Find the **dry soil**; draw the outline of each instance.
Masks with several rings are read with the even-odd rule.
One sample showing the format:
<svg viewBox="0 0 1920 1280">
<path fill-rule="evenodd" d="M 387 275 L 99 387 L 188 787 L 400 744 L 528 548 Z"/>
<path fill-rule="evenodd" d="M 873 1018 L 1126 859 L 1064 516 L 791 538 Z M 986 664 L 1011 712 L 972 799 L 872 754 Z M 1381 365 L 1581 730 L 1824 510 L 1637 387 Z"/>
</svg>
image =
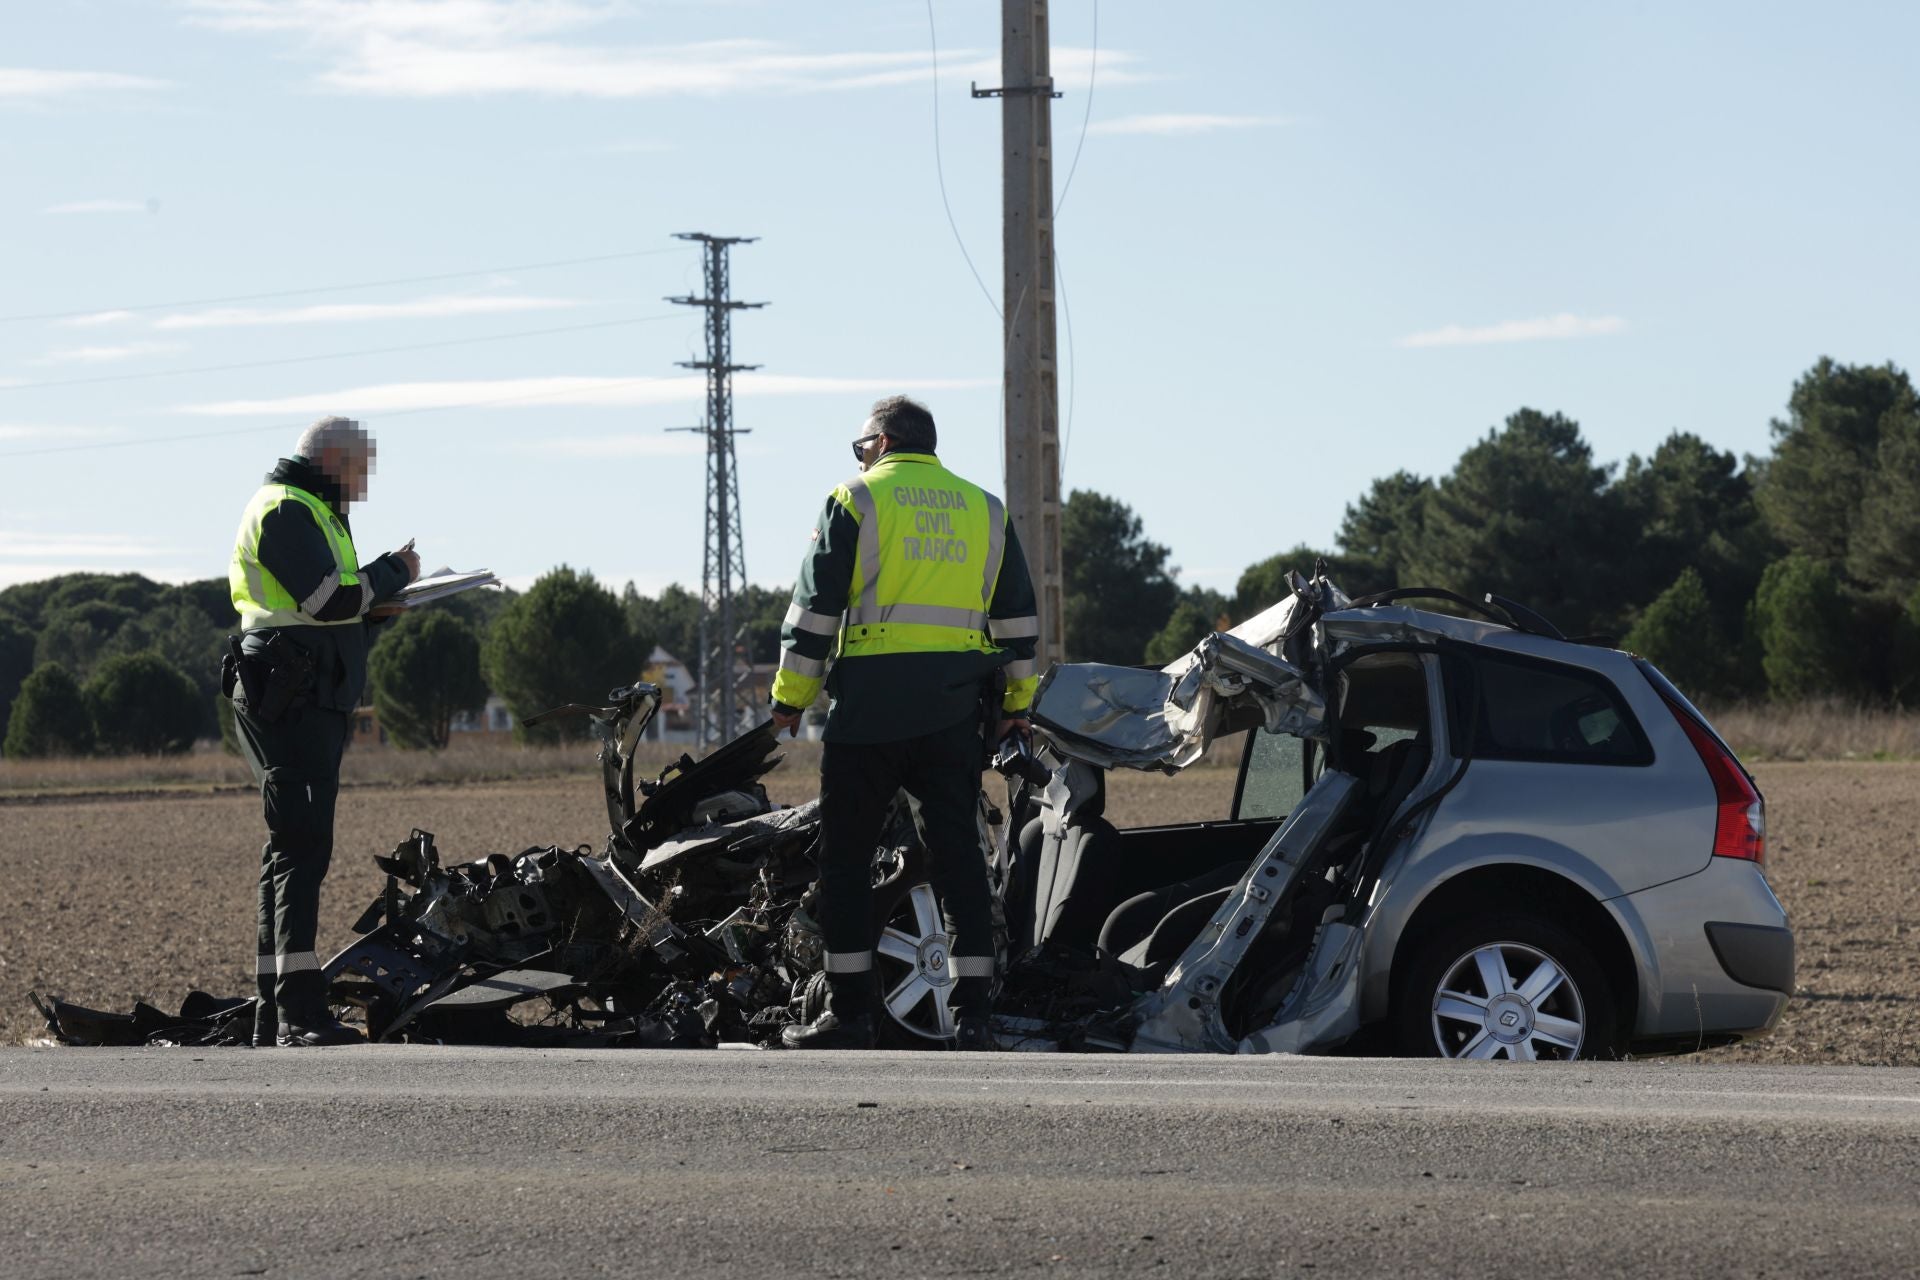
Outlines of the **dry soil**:
<svg viewBox="0 0 1920 1280">
<path fill-rule="evenodd" d="M 0 880 L 10 904 L 0 931 L 0 1043 L 16 1043 L 42 1030 L 26 996 L 33 988 L 97 1007 L 123 1009 L 136 999 L 173 1007 L 189 988 L 244 994 L 252 985 L 254 871 L 261 837 L 258 796 L 238 790 L 212 794 L 0 800 Z M 1799 990 L 1780 1028 L 1770 1039 L 1715 1053 L 1746 1061 L 1920 1065 L 1920 845 L 1912 812 L 1920 795 L 1920 763 L 1766 764 L 1756 771 L 1770 804 L 1770 879 L 1792 918 L 1799 944 Z M 327 883 L 319 950 L 325 955 L 350 940 L 347 927 L 383 883 L 369 856 L 390 849 L 416 826 L 433 831 L 449 860 L 549 844 L 600 844 L 607 825 L 595 778 L 561 779 L 451 786 L 351 787 L 342 795 L 334 869 Z M 1231 770 L 1201 767 L 1176 777 L 1118 774 L 1108 813 L 1122 825 L 1196 820 L 1224 813 L 1234 784 Z M 795 803 L 813 793 L 810 762 L 797 760 L 768 779 L 777 799 Z"/>
</svg>

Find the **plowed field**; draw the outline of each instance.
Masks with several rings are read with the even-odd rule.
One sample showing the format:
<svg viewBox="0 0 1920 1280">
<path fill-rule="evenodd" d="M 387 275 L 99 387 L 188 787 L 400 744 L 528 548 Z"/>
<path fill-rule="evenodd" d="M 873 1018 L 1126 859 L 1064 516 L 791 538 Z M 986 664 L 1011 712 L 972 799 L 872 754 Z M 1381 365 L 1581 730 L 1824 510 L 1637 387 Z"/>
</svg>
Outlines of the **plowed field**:
<svg viewBox="0 0 1920 1280">
<path fill-rule="evenodd" d="M 26 993 L 33 988 L 97 1007 L 125 1009 L 135 998 L 173 1007 L 189 988 L 244 994 L 252 985 L 254 871 L 261 837 L 258 796 L 242 790 L 217 793 L 0 801 L 0 879 L 6 905 L 0 931 L 0 1043 L 15 1043 L 41 1030 Z M 1920 796 L 1920 763 L 1764 765 L 1757 772 L 1769 802 L 1771 881 L 1791 916 L 1799 942 L 1799 991 L 1779 1031 L 1768 1040 L 1715 1053 L 1747 1061 L 1920 1065 L 1920 840 L 1913 814 Z M 596 778 L 485 784 L 349 788 L 342 796 L 334 870 L 327 883 L 319 951 L 327 955 L 350 939 L 346 927 L 383 883 L 369 856 L 389 849 L 416 826 L 435 832 L 444 857 L 463 858 L 545 844 L 600 844 L 607 824 Z M 1175 778 L 1118 774 L 1107 812 L 1120 825 L 1198 820 L 1224 814 L 1234 782 L 1230 769 L 1196 768 Z M 768 779 L 777 799 L 794 803 L 812 794 L 811 761 L 803 756 Z"/>
</svg>

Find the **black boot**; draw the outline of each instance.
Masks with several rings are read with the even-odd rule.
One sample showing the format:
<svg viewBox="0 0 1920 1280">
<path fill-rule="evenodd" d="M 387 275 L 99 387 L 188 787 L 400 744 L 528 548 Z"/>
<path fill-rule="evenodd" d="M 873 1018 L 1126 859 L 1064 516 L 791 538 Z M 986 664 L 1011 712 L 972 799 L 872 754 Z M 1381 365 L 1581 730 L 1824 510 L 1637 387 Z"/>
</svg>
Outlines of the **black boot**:
<svg viewBox="0 0 1920 1280">
<path fill-rule="evenodd" d="M 998 1048 L 991 1031 L 989 1017 L 985 1012 L 959 1011 L 956 1015 L 956 1031 L 954 1045 L 955 1050 L 979 1052 L 991 1051 Z"/>
<path fill-rule="evenodd" d="M 279 1023 L 277 1011 L 271 1002 L 256 998 L 254 1005 L 251 1043 L 254 1048 L 274 1047 L 276 1043 L 276 1035 Z"/>
<path fill-rule="evenodd" d="M 877 1028 L 873 1010 L 875 1001 L 870 973 L 848 975 L 838 974 L 827 975 L 823 1012 L 810 1024 L 786 1026 L 782 1032 L 782 1042 L 787 1047 L 797 1049 L 873 1049 L 877 1040 Z"/>
<path fill-rule="evenodd" d="M 308 1023 L 279 1022 L 277 1041 L 278 1047 L 333 1047 L 365 1043 L 365 1038 L 361 1032 L 339 1021 L 329 1014 Z"/>
</svg>

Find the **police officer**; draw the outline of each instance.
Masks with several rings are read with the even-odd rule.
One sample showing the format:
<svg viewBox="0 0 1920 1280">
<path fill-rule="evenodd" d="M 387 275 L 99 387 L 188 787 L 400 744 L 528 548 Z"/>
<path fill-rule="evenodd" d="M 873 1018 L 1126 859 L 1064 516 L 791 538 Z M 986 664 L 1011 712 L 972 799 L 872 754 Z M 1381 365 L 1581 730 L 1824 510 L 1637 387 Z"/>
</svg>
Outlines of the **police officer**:
<svg viewBox="0 0 1920 1280">
<path fill-rule="evenodd" d="M 931 853 L 952 925 L 951 999 L 960 1049 L 990 1048 L 987 1018 L 993 967 L 991 893 L 978 833 L 976 799 L 985 758 L 982 725 L 990 722 L 995 739 L 1024 730 L 1036 685 L 1037 611 L 1028 568 L 1000 499 L 940 465 L 934 419 L 924 406 L 900 395 L 879 401 L 852 446 L 863 472 L 832 491 L 817 522 L 783 627 L 781 659 L 772 689 L 775 724 L 792 734 L 824 684 L 831 699 L 821 765 L 821 872 L 818 913 L 827 954 L 825 1011 L 810 1025 L 786 1027 L 783 1042 L 795 1048 L 872 1048 L 877 1032 L 871 863 L 889 807 L 900 789 L 914 798 L 922 839 Z M 983 715 L 982 696 L 1004 669 L 1004 690 Z"/>
<path fill-rule="evenodd" d="M 282 458 L 244 510 L 230 564 L 230 589 L 243 634 L 231 640 L 226 672 L 239 737 L 261 787 L 268 832 L 259 877 L 255 1046 L 313 1046 L 355 1043 L 360 1035 L 331 1016 L 314 946 L 320 888 L 330 862 L 340 761 L 365 683 L 372 607 L 417 578 L 420 559 L 410 546 L 360 565 L 345 517 L 350 503 L 364 500 L 375 456 L 374 441 L 358 422 L 330 416 L 302 432 L 292 458 Z"/>
</svg>

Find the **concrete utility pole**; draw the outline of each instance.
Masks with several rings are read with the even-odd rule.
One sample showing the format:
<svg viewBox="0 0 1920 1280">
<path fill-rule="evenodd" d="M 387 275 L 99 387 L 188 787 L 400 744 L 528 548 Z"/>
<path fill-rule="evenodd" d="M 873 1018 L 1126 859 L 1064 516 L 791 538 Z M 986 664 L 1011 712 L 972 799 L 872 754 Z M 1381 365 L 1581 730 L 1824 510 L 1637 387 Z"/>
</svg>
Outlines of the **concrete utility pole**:
<svg viewBox="0 0 1920 1280">
<path fill-rule="evenodd" d="M 1032 571 L 1039 607 L 1039 668 L 1064 657 L 1059 428 L 1055 320 L 1051 146 L 1051 99 L 1057 97 L 1050 74 L 1048 0 L 1002 0 L 1002 87 L 972 91 L 974 97 L 1000 97 L 1003 115 L 1003 264 L 1005 496 L 1008 510 Z"/>
<path fill-rule="evenodd" d="M 734 592 L 746 585 L 735 436 L 746 433 L 733 424 L 731 374 L 760 367 L 731 362 L 730 312 L 767 305 L 730 299 L 729 250 L 733 244 L 751 243 L 754 238 L 710 236 L 704 233 L 677 233 L 676 238 L 703 243 L 705 297 L 671 297 L 668 302 L 705 308 L 706 360 L 679 362 L 681 367 L 706 370 L 708 383 L 705 419 L 700 427 L 675 429 L 700 433 L 707 439 L 706 528 L 703 561 L 702 609 L 699 628 L 697 742 L 703 749 L 731 740 L 755 713 L 748 688 L 736 689 Z"/>
</svg>

